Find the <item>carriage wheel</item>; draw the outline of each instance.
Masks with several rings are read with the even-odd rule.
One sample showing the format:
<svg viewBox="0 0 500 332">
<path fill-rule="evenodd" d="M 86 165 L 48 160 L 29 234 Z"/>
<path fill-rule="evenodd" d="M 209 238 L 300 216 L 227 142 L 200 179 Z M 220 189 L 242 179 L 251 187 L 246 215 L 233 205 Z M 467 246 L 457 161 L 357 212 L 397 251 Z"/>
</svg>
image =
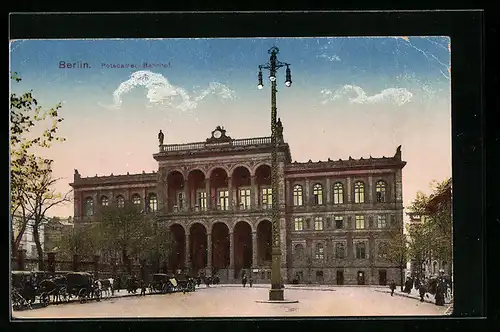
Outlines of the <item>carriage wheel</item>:
<svg viewBox="0 0 500 332">
<path fill-rule="evenodd" d="M 80 289 L 78 293 L 78 298 L 80 301 L 80 303 L 85 303 L 86 300 L 88 295 L 87 296 L 87 292 L 86 289 Z"/>
<path fill-rule="evenodd" d="M 45 307 L 48 306 L 50 301 L 49 294 L 45 292 L 40 295 L 40 302 L 44 308 Z"/>
<path fill-rule="evenodd" d="M 17 310 L 21 308 L 22 306 L 23 300 L 19 293 L 17 291 L 13 291 L 12 294 L 12 306 L 14 310 Z"/>
<path fill-rule="evenodd" d="M 68 295 L 66 287 L 62 287 L 59 291 L 59 295 L 62 300 L 62 301 L 67 302 L 69 301 L 69 293 Z"/>
<path fill-rule="evenodd" d="M 96 289 L 94 292 L 94 295 L 97 301 L 99 302 L 102 296 L 102 291 L 100 289 Z"/>
</svg>

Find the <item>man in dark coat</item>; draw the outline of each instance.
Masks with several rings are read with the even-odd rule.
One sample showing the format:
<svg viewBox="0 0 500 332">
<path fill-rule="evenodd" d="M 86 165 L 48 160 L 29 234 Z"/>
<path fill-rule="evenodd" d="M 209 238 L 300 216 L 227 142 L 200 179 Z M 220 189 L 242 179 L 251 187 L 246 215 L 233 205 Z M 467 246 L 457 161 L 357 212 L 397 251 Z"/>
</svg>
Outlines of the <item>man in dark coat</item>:
<svg viewBox="0 0 500 332">
<path fill-rule="evenodd" d="M 392 297 L 396 288 L 396 284 L 394 280 L 393 279 L 390 283 L 390 286 L 389 284 L 391 291 L 391 295 Z"/>
<path fill-rule="evenodd" d="M 421 283 L 423 284 L 420 284 L 418 289 L 419 291 L 420 298 L 420 302 L 424 302 L 424 297 L 426 292 L 426 288 L 425 284 Z"/>
<path fill-rule="evenodd" d="M 441 306 L 445 305 L 444 304 L 445 284 L 441 278 L 440 277 L 437 281 L 435 299 L 435 304 Z"/>
<path fill-rule="evenodd" d="M 242 279 L 242 283 L 243 287 L 245 287 L 247 280 L 247 279 L 246 275 L 243 275 Z"/>
</svg>

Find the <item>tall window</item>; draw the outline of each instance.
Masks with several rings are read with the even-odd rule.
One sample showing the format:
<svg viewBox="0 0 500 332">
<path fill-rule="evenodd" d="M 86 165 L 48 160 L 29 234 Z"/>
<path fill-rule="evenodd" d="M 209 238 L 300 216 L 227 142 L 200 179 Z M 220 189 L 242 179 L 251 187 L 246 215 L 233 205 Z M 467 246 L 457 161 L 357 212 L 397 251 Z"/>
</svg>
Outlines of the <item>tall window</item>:
<svg viewBox="0 0 500 332">
<path fill-rule="evenodd" d="M 240 189 L 239 193 L 240 197 L 239 198 L 240 208 L 243 209 L 250 209 L 251 196 L 251 192 L 250 189 Z"/>
<path fill-rule="evenodd" d="M 87 197 L 84 202 L 84 215 L 87 216 L 93 216 L 94 212 L 94 202 L 92 198 L 91 197 Z"/>
<path fill-rule="evenodd" d="M 344 228 L 343 221 L 343 217 L 341 216 L 335 216 L 335 225 L 336 229 L 342 229 Z"/>
<path fill-rule="evenodd" d="M 118 208 L 123 208 L 125 204 L 125 200 L 123 196 L 119 195 L 116 199 L 117 199 L 117 204 Z"/>
<path fill-rule="evenodd" d="M 314 229 L 317 230 L 323 230 L 323 218 L 321 217 L 315 217 L 314 222 Z"/>
<path fill-rule="evenodd" d="M 366 259 L 366 243 L 364 242 L 360 242 L 356 243 L 356 259 Z"/>
<path fill-rule="evenodd" d="M 134 194 L 132 197 L 132 203 L 135 205 L 140 205 L 141 203 L 141 199 L 139 195 L 138 194 Z"/>
<path fill-rule="evenodd" d="M 293 188 L 293 202 L 294 206 L 302 206 L 303 204 L 303 189 L 301 185 L 295 185 Z"/>
<path fill-rule="evenodd" d="M 156 194 L 152 193 L 148 195 L 148 208 L 149 212 L 153 212 L 157 211 L 158 205 L 157 198 Z"/>
<path fill-rule="evenodd" d="M 376 183 L 376 202 L 378 203 L 385 202 L 386 200 L 386 183 L 383 181 L 381 180 Z"/>
<path fill-rule="evenodd" d="M 315 258 L 318 259 L 324 259 L 324 248 L 322 243 L 317 243 L 315 249 Z"/>
<path fill-rule="evenodd" d="M 315 184 L 313 187 L 313 204 L 316 205 L 322 205 L 323 203 L 323 194 L 322 185 L 320 184 Z"/>
<path fill-rule="evenodd" d="M 101 199 L 101 206 L 106 207 L 109 205 L 109 200 L 107 196 L 102 196 Z"/>
<path fill-rule="evenodd" d="M 303 218 L 301 217 L 296 217 L 294 220 L 294 230 L 297 231 L 302 231 L 303 229 Z"/>
<path fill-rule="evenodd" d="M 343 259 L 345 256 L 345 247 L 344 243 L 336 243 L 335 246 L 335 257 L 338 259 Z"/>
<path fill-rule="evenodd" d="M 198 192 L 197 193 L 197 205 L 199 206 L 200 210 L 205 211 L 207 208 L 207 193 L 204 191 L 200 191 Z"/>
<path fill-rule="evenodd" d="M 219 193 L 219 201 L 220 209 L 223 210 L 228 210 L 229 208 L 229 191 L 227 190 L 220 190 Z"/>
<path fill-rule="evenodd" d="M 379 229 L 382 229 L 387 227 L 386 215 L 378 215 L 377 218 L 377 225 Z"/>
<path fill-rule="evenodd" d="M 381 259 L 387 259 L 388 253 L 388 247 L 387 243 L 383 242 L 380 242 L 378 246 L 378 257 Z"/>
<path fill-rule="evenodd" d="M 262 205 L 264 209 L 273 207 L 272 206 L 272 188 L 263 188 L 262 191 Z"/>
<path fill-rule="evenodd" d="M 295 257 L 298 261 L 299 260 L 303 259 L 304 255 L 304 248 L 302 244 L 297 244 L 296 246 L 295 244 L 294 251 Z"/>
<path fill-rule="evenodd" d="M 333 187 L 333 203 L 336 204 L 343 204 L 343 187 L 342 183 L 338 182 L 339 183 L 335 183 Z"/>
<path fill-rule="evenodd" d="M 355 228 L 358 229 L 364 229 L 365 227 L 365 223 L 364 216 L 362 215 L 356 215 L 355 218 Z"/>
<path fill-rule="evenodd" d="M 360 181 L 359 181 L 355 183 L 354 192 L 355 196 L 354 199 L 355 203 L 364 203 L 364 184 Z"/>
</svg>

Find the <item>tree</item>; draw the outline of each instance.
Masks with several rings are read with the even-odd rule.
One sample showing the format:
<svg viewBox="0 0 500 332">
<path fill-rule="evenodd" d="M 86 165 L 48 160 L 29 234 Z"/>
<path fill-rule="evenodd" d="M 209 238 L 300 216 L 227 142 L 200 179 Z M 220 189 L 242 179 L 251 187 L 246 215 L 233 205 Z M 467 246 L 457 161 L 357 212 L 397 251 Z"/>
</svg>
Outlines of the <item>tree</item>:
<svg viewBox="0 0 500 332">
<path fill-rule="evenodd" d="M 114 203 L 109 206 L 102 207 L 95 219 L 96 225 L 100 240 L 100 244 L 98 249 L 102 252 L 107 252 L 113 257 L 121 256 L 123 261 L 130 269 L 129 261 L 131 257 L 140 258 L 143 253 L 146 239 L 151 233 L 151 216 L 143 213 L 140 207 L 129 201 L 125 201 L 123 206 L 120 207 Z"/>
<path fill-rule="evenodd" d="M 147 221 L 145 229 L 147 234 L 143 239 L 139 255 L 139 259 L 150 262 L 154 267 L 155 272 L 158 272 L 162 265 L 168 266 L 168 262 L 170 254 L 174 246 L 174 239 L 168 227 L 154 219 L 152 219 Z"/>
<path fill-rule="evenodd" d="M 94 225 L 89 225 L 81 226 L 75 225 L 74 227 L 63 229 L 60 240 L 57 242 L 58 252 L 62 258 L 71 259 L 74 255 L 78 255 L 79 257 L 91 259 L 96 249 L 95 234 Z"/>
<path fill-rule="evenodd" d="M 400 230 L 394 230 L 390 232 L 390 238 L 387 244 L 387 254 L 386 256 L 387 260 L 394 264 L 399 268 L 400 272 L 400 281 L 401 291 L 403 291 L 404 277 L 404 271 L 408 258 L 408 241 L 406 235 Z"/>
<path fill-rule="evenodd" d="M 50 148 L 54 141 L 64 141 L 65 139 L 57 136 L 58 124 L 64 120 L 59 116 L 58 111 L 61 107 L 60 103 L 48 110 L 43 110 L 30 91 L 19 96 L 15 93 L 11 93 L 10 98 L 10 181 L 11 189 L 10 202 L 11 238 L 11 245 L 12 254 L 16 253 L 28 223 L 33 218 L 33 211 L 27 211 L 27 194 L 34 190 L 31 180 L 41 178 L 52 171 L 51 167 L 53 160 L 37 156 L 32 150 L 42 148 Z M 11 81 L 20 82 L 21 78 L 14 72 L 11 76 Z"/>
<path fill-rule="evenodd" d="M 71 201 L 70 191 L 63 195 L 53 190 L 52 186 L 59 180 L 52 177 L 52 173 L 49 171 L 41 173 L 40 177 L 27 177 L 25 187 L 29 189 L 23 193 L 22 199 L 25 206 L 25 210 L 28 211 L 32 221 L 33 235 L 36 245 L 38 257 L 38 263 L 39 269 L 43 271 L 45 268 L 44 264 L 43 247 L 41 246 L 40 235 L 40 227 L 43 223 L 48 221 L 46 215 L 49 210 L 55 206 L 66 203 Z M 45 168 L 39 168 L 43 170 Z"/>
</svg>

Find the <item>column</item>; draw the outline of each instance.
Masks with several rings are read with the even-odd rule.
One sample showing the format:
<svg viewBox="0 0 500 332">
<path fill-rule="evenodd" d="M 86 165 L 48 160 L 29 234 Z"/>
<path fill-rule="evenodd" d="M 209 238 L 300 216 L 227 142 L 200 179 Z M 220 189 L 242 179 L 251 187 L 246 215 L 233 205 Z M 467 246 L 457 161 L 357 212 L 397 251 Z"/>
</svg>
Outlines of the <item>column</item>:
<svg viewBox="0 0 500 332">
<path fill-rule="evenodd" d="M 253 231 L 255 232 L 252 232 L 252 267 L 255 268 L 258 266 L 258 260 L 257 254 L 258 256 L 257 232 Z"/>
<path fill-rule="evenodd" d="M 402 170 L 400 169 L 399 168 L 396 172 L 395 176 L 396 196 L 396 201 L 397 203 L 401 203 L 402 201 Z"/>
<path fill-rule="evenodd" d="M 290 180 L 286 180 L 285 194 L 286 200 L 285 204 L 288 206 L 293 206 L 293 189 L 291 186 L 291 182 Z"/>
<path fill-rule="evenodd" d="M 304 202 L 307 209 L 309 209 L 311 199 L 310 192 L 310 181 L 307 177 L 305 180 L 305 193 Z"/>
<path fill-rule="evenodd" d="M 211 198 L 210 179 L 205 179 L 205 184 L 206 200 L 206 204 L 207 210 L 210 210 L 211 206 Z"/>
<path fill-rule="evenodd" d="M 184 182 L 184 197 L 185 203 L 184 201 L 184 206 L 183 210 L 185 211 L 189 211 L 190 209 L 190 198 L 188 181 L 187 178 Z"/>
<path fill-rule="evenodd" d="M 230 263 L 229 267 L 230 269 L 234 269 L 234 245 L 233 232 L 229 232 L 230 250 Z"/>
<path fill-rule="evenodd" d="M 332 196 L 330 179 L 328 176 L 326 179 L 326 204 L 329 205 L 332 203 Z"/>
<path fill-rule="evenodd" d="M 185 253 L 186 256 L 185 260 L 186 264 L 185 262 L 186 269 L 188 269 L 189 271 L 191 261 L 190 248 L 190 237 L 189 230 L 187 230 L 186 233 L 186 237 L 185 246 L 186 244 Z"/>
<path fill-rule="evenodd" d="M 368 193 L 368 202 L 370 203 L 374 203 L 373 198 L 373 177 L 374 176 L 370 175 L 368 177 L 368 183 L 367 187 Z"/>
<path fill-rule="evenodd" d="M 164 212 L 166 213 L 170 212 L 169 201 L 168 189 L 169 190 L 168 184 L 166 181 L 163 183 L 164 187 L 164 193 L 163 197 L 164 201 Z"/>
<path fill-rule="evenodd" d="M 352 201 L 352 181 L 351 177 L 348 177 L 347 180 L 347 203 L 351 203 Z"/>
<path fill-rule="evenodd" d="M 143 200 L 144 210 L 149 212 L 148 207 L 148 202 L 146 188 L 143 188 Z"/>
<path fill-rule="evenodd" d="M 212 266 L 212 236 L 210 232 L 208 232 L 207 235 L 207 267 L 211 272 Z"/>
<path fill-rule="evenodd" d="M 228 210 L 232 210 L 235 209 L 235 205 L 233 201 L 234 198 L 233 187 L 232 177 L 228 177 L 228 187 L 229 199 L 229 203 Z"/>
<path fill-rule="evenodd" d="M 258 187 L 256 181 L 256 177 L 257 176 L 253 175 L 251 177 L 251 191 L 254 198 L 252 203 L 252 209 L 257 209 L 258 207 L 258 200 L 259 202 L 258 195 Z"/>
</svg>

